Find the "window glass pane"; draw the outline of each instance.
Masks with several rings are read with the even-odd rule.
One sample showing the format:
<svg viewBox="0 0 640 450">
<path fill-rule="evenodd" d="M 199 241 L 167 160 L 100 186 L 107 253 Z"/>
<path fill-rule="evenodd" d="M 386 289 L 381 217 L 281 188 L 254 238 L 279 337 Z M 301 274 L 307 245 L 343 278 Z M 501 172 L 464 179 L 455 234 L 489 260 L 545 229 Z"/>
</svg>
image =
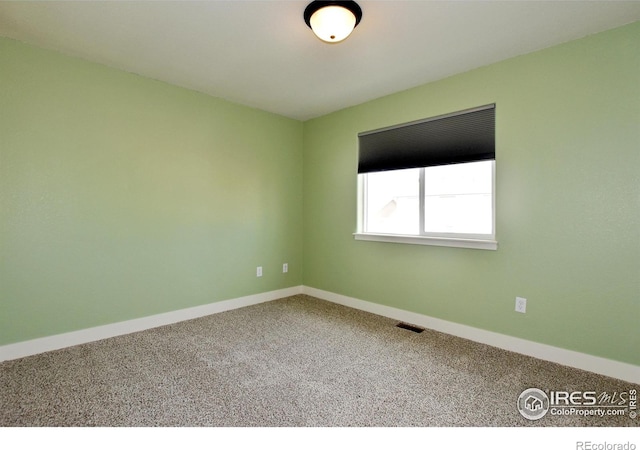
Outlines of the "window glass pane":
<svg viewBox="0 0 640 450">
<path fill-rule="evenodd" d="M 366 190 L 365 201 L 365 232 L 373 232 L 389 234 L 419 234 L 419 179 L 420 169 L 407 169 L 390 171 L 369 173 L 365 175 Z"/>
<path fill-rule="evenodd" d="M 483 161 L 470 163 L 431 167 L 425 168 L 425 227 L 424 232 L 432 233 L 492 234 L 493 213 L 492 208 L 492 173 L 493 161 Z"/>
</svg>

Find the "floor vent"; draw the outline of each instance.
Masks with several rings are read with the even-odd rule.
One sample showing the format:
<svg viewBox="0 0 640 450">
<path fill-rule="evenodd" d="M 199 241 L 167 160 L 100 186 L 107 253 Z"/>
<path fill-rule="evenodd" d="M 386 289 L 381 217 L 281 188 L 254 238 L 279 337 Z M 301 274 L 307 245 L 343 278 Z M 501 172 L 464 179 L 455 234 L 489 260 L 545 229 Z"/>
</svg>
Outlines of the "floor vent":
<svg viewBox="0 0 640 450">
<path fill-rule="evenodd" d="M 422 328 L 411 325 L 404 323 L 398 323 L 396 326 L 396 327 L 408 330 L 416 333 L 420 333 L 424 331 L 424 328 Z"/>
</svg>

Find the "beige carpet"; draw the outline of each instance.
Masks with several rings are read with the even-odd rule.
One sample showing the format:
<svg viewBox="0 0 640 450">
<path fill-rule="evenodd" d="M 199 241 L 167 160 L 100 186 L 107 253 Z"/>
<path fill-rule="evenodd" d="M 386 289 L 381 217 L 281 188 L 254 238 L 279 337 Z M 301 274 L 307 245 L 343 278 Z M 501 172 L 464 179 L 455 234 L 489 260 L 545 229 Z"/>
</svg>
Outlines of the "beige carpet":
<svg viewBox="0 0 640 450">
<path fill-rule="evenodd" d="M 0 426 L 365 426 L 609 426 L 639 426 L 640 420 L 627 417 L 546 416 L 536 422 L 522 418 L 516 406 L 518 396 L 524 389 L 613 392 L 640 390 L 640 386 L 508 352 L 429 330 L 419 334 L 397 327 L 393 320 L 300 295 L 189 321 L 26 358 L 0 363 Z"/>
</svg>

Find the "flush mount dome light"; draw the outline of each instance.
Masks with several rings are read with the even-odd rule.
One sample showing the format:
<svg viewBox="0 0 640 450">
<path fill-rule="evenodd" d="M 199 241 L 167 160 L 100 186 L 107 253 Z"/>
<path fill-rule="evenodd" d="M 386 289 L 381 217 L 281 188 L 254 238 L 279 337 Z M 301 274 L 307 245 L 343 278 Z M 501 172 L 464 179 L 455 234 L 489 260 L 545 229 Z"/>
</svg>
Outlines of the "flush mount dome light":
<svg viewBox="0 0 640 450">
<path fill-rule="evenodd" d="M 359 5 L 354 1 L 312 1 L 306 8 L 304 12 L 304 19 L 307 25 L 311 28 L 318 38 L 329 43 L 337 43 L 347 38 L 358 24 L 362 17 L 362 11 Z"/>
</svg>

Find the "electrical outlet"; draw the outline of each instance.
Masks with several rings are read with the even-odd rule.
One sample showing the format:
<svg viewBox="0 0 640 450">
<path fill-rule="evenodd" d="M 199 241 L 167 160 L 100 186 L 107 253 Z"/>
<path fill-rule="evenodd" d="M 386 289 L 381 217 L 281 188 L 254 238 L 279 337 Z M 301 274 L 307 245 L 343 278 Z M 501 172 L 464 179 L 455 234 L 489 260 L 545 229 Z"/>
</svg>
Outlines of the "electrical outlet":
<svg viewBox="0 0 640 450">
<path fill-rule="evenodd" d="M 527 302 L 526 298 L 518 297 L 516 297 L 515 304 L 515 311 L 521 313 L 526 313 L 526 302 Z"/>
<path fill-rule="evenodd" d="M 263 273 L 262 272 L 262 266 L 258 266 L 257 269 L 256 273 L 257 277 L 262 277 Z"/>
<path fill-rule="evenodd" d="M 282 269 L 283 273 L 287 273 L 288 271 L 288 263 L 284 263 Z"/>
</svg>

